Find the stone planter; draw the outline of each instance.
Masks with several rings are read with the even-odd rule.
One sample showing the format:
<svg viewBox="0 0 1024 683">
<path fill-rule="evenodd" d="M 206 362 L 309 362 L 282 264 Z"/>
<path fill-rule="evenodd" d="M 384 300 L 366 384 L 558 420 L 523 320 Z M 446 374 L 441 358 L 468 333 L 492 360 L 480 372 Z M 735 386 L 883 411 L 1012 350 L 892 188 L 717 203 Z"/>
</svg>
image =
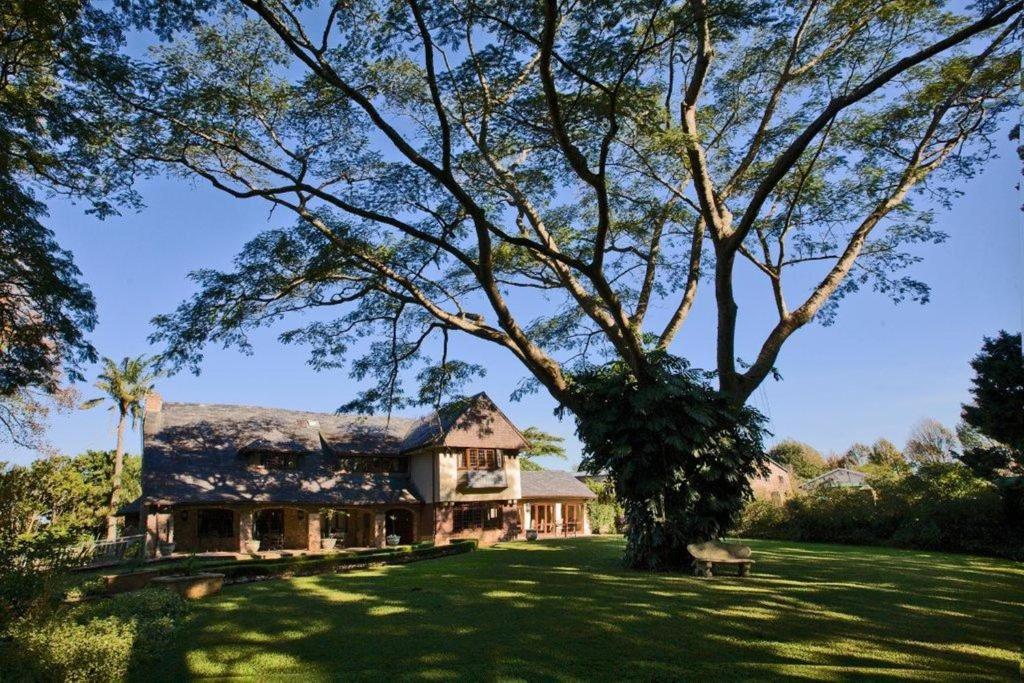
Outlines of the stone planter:
<svg viewBox="0 0 1024 683">
<path fill-rule="evenodd" d="M 245 551 L 250 554 L 254 554 L 258 553 L 260 548 L 261 544 L 260 540 L 250 540 L 245 542 Z"/>
<path fill-rule="evenodd" d="M 192 575 L 182 575 L 160 576 L 152 579 L 151 583 L 172 590 L 187 599 L 198 599 L 221 592 L 224 575 L 217 573 L 199 573 Z"/>
<path fill-rule="evenodd" d="M 321 549 L 326 550 L 331 550 L 335 549 L 338 539 L 331 537 L 321 538 Z"/>
<path fill-rule="evenodd" d="M 526 541 L 535 541 L 538 537 L 538 533 L 536 529 L 528 529 L 526 532 Z"/>
<path fill-rule="evenodd" d="M 153 579 L 159 575 L 159 572 L 155 570 L 144 571 L 113 575 L 103 575 L 103 580 L 107 594 L 114 594 L 139 590 L 147 586 Z"/>
<path fill-rule="evenodd" d="M 165 557 L 169 557 L 174 553 L 175 547 L 175 543 L 161 543 L 159 546 L 159 552 L 161 556 Z"/>
<path fill-rule="evenodd" d="M 387 546 L 393 547 L 399 545 L 401 539 L 399 535 L 395 534 L 392 534 L 385 537 Z"/>
</svg>

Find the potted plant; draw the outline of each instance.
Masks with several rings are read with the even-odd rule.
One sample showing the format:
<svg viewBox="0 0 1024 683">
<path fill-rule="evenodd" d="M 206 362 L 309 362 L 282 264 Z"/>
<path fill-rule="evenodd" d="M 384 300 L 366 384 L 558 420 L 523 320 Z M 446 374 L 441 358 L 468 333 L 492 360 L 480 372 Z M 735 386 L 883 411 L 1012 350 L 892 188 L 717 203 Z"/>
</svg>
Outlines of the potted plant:
<svg viewBox="0 0 1024 683">
<path fill-rule="evenodd" d="M 151 583 L 172 590 L 187 599 L 197 599 L 218 593 L 222 589 L 224 574 L 218 573 L 206 573 L 199 571 L 194 552 L 183 565 L 181 573 L 153 578 Z"/>
<path fill-rule="evenodd" d="M 388 534 L 385 538 L 387 546 L 393 547 L 399 545 L 401 539 L 399 535 L 392 533 L 393 534 Z"/>
<path fill-rule="evenodd" d="M 159 552 L 162 557 L 167 557 L 171 556 L 174 552 L 175 548 L 175 543 L 171 542 L 163 542 L 159 544 Z"/>
<path fill-rule="evenodd" d="M 535 541 L 538 537 L 538 533 L 536 529 L 527 529 L 526 534 L 526 541 Z"/>
<path fill-rule="evenodd" d="M 335 549 L 337 543 L 337 539 L 331 536 L 326 536 L 321 538 L 321 550 L 331 550 Z"/>
<path fill-rule="evenodd" d="M 255 554 L 259 552 L 261 545 L 261 541 L 258 539 L 250 539 L 245 542 L 244 546 L 247 553 L 251 554 Z"/>
</svg>

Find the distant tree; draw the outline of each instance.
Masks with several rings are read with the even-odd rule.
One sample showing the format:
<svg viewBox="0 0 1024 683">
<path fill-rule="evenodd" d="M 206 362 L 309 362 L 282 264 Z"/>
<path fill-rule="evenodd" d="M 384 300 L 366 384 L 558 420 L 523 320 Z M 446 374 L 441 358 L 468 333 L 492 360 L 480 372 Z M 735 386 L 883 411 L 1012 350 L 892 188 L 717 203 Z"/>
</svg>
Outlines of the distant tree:
<svg viewBox="0 0 1024 683">
<path fill-rule="evenodd" d="M 152 369 L 152 361 L 143 356 L 133 358 L 127 357 L 118 363 L 109 358 L 102 359 L 104 369 L 95 385 L 105 396 L 91 399 L 82 406 L 89 409 L 106 401 L 113 403 L 109 409 L 118 412 L 118 422 L 115 453 L 108 504 L 107 525 L 107 539 L 113 541 L 116 537 L 116 519 L 114 515 L 120 500 L 124 448 L 123 443 L 125 428 L 129 421 L 134 428 L 143 411 L 146 396 L 153 390 L 157 375 Z"/>
<path fill-rule="evenodd" d="M 929 418 L 920 421 L 913 429 L 904 450 L 905 458 L 915 464 L 946 462 L 951 460 L 959 453 L 960 447 L 956 434 L 937 421 Z"/>
<path fill-rule="evenodd" d="M 90 450 L 72 458 L 72 464 L 81 475 L 86 488 L 87 505 L 95 514 L 89 526 L 97 529 L 104 528 L 110 509 L 110 493 L 112 489 L 116 457 L 116 450 Z M 120 482 L 119 504 L 136 499 L 141 493 L 141 456 L 124 454 Z"/>
<path fill-rule="evenodd" d="M 961 460 L 980 476 L 992 479 L 1005 472 L 1024 473 L 1024 361 L 1020 334 L 1012 335 L 1002 330 L 996 338 L 984 338 L 982 350 L 970 363 L 975 373 L 972 383 L 973 404 L 963 404 L 962 416 L 964 421 L 961 440 L 965 442 Z"/>
<path fill-rule="evenodd" d="M 531 446 L 520 454 L 520 468 L 527 471 L 543 470 L 544 468 L 533 460 L 537 457 L 554 457 L 563 459 L 567 457 L 563 446 L 564 438 L 547 433 L 536 427 L 529 427 L 522 433 Z"/>
<path fill-rule="evenodd" d="M 796 476 L 802 479 L 810 479 L 824 471 L 825 467 L 825 460 L 818 451 L 808 444 L 792 439 L 785 439 L 774 446 L 767 452 L 770 457 L 781 464 L 790 466 Z"/>
<path fill-rule="evenodd" d="M 846 451 L 842 457 L 842 466 L 850 469 L 854 469 L 868 463 L 871 452 L 871 447 L 859 442 L 854 442 Z"/>
<path fill-rule="evenodd" d="M 895 444 L 884 438 L 880 438 L 872 444 L 868 457 L 868 463 L 880 469 L 898 471 L 904 470 L 907 466 L 907 462 L 903 454 Z"/>
</svg>

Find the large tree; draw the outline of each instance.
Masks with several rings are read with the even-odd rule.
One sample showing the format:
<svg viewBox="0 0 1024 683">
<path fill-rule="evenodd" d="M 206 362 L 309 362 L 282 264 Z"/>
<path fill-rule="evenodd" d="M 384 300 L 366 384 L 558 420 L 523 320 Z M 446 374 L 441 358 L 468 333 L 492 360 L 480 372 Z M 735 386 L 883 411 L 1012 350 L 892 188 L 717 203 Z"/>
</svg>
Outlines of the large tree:
<svg viewBox="0 0 1024 683">
<path fill-rule="evenodd" d="M 989 0 L 957 13 L 929 0 L 805 0 L 801 2 L 480 0 L 463 3 L 394 2 L 124 1 L 139 22 L 171 40 L 139 68 L 136 88 L 108 90 L 109 101 L 129 111 L 135 156 L 203 180 L 234 197 L 259 199 L 297 219 L 247 243 L 231 272 L 196 272 L 199 294 L 156 323 L 171 366 L 197 368 L 207 342 L 247 345 L 250 330 L 298 311 L 337 311 L 284 334 L 284 341 L 308 343 L 318 369 L 351 363 L 356 378 L 375 380 L 356 402 L 363 409 L 388 408 L 425 397 L 402 386 L 407 369 L 422 363 L 429 396 L 455 390 L 476 368 L 447 356 L 447 337 L 455 331 L 503 349 L 576 418 L 589 468 L 610 467 L 630 521 L 629 562 L 652 567 L 684 562 L 687 541 L 722 534 L 749 492 L 746 477 L 760 465 L 760 417 L 742 406 L 774 369 L 785 341 L 812 320 L 830 323 L 841 297 L 866 286 L 898 300 L 928 300 L 928 287 L 902 272 L 918 259 L 914 244 L 941 241 L 924 195 L 947 202 L 948 186 L 980 169 L 1016 92 L 1019 58 L 1013 39 L 1021 2 Z M 669 355 L 705 282 L 717 313 L 715 378 Z M 774 311 L 775 319 L 751 345 L 738 346 L 740 304 Z M 370 334 L 367 355 L 352 359 L 352 342 Z M 769 299 L 758 303 L 754 277 L 763 277 Z"/>
<path fill-rule="evenodd" d="M 122 38 L 118 23 L 111 14 L 100 12 L 84 0 L 13 0 L 0 4 L 0 440 L 11 440 L 23 446 L 39 447 L 44 416 L 52 405 L 67 405 L 67 381 L 82 379 L 82 365 L 95 360 L 96 354 L 86 336 L 96 323 L 94 300 L 71 256 L 44 224 L 46 214 L 45 197 L 55 195 L 87 200 L 94 213 L 108 215 L 117 203 L 135 201 L 130 188 L 131 177 L 113 141 L 120 122 L 91 96 L 96 82 L 110 86 L 123 72 L 117 67 L 124 62 L 117 54 Z"/>
</svg>

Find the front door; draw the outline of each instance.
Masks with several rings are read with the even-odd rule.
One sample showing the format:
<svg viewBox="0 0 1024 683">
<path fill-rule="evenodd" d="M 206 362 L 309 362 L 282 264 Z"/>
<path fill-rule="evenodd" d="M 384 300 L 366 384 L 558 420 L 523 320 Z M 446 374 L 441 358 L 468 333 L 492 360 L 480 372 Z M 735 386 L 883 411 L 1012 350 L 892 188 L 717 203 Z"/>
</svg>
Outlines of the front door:
<svg viewBox="0 0 1024 683">
<path fill-rule="evenodd" d="M 554 531 L 554 506 L 549 504 L 533 504 L 532 509 L 532 513 L 533 527 L 540 533 L 550 533 Z"/>
</svg>

